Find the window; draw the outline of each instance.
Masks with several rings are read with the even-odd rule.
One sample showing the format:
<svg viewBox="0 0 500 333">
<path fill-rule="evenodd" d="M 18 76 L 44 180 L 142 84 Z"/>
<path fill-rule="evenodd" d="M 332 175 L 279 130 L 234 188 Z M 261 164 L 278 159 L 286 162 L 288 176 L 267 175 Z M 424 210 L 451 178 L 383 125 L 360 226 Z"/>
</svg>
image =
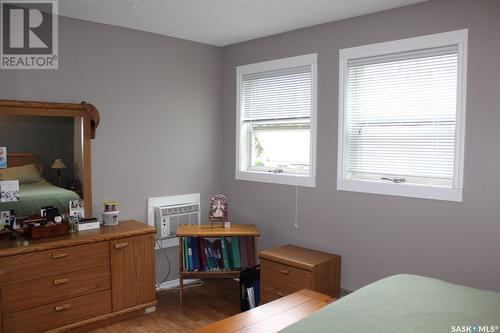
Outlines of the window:
<svg viewBox="0 0 500 333">
<path fill-rule="evenodd" d="M 464 136 L 467 29 L 439 34 L 340 50 L 339 139 L 337 189 L 342 190 L 443 200 L 462 201 L 463 156 Z"/>
<path fill-rule="evenodd" d="M 237 67 L 237 94 L 238 102 L 236 179 L 293 185 L 315 187 L 316 99 L 316 68 L 317 58 L 316 54 L 305 55 Z"/>
</svg>

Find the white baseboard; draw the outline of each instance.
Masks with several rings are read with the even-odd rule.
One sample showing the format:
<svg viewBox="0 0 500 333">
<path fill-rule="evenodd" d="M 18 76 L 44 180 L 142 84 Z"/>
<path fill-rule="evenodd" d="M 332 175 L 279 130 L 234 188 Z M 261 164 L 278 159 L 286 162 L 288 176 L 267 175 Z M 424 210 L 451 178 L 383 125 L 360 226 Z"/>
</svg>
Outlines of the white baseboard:
<svg viewBox="0 0 500 333">
<path fill-rule="evenodd" d="M 167 281 L 163 283 L 156 288 L 158 291 L 161 290 L 170 289 L 179 287 L 180 283 L 179 284 L 179 279 L 177 279 L 173 280 Z M 201 280 L 198 279 L 184 279 L 183 281 L 183 285 L 186 286 L 197 282 Z"/>
</svg>

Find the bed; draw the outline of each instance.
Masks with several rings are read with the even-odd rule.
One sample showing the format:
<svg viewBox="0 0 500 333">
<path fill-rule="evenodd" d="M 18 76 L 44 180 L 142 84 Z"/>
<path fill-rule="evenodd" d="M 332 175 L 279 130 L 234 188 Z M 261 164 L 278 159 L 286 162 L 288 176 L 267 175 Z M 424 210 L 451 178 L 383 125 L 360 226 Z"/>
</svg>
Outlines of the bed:
<svg viewBox="0 0 500 333">
<path fill-rule="evenodd" d="M 328 305 L 307 317 L 281 331 L 285 333 L 323 333 L 330 332 L 339 333 L 390 332 L 413 333 L 474 332 L 500 332 L 500 293 L 461 286 L 430 278 L 405 274 L 392 276 L 378 281 L 366 286 L 347 296 Z"/>
<path fill-rule="evenodd" d="M 69 201 L 80 199 L 80 196 L 75 192 L 53 185 L 40 176 L 28 182 L 20 184 L 19 199 L 17 202 L 0 203 L 0 210 L 15 209 L 17 216 L 25 216 L 32 215 L 38 212 L 42 206 L 53 206 L 58 208 L 62 212 L 67 212 L 69 209 Z M 34 155 L 30 153 L 8 153 L 8 162 L 9 168 L 31 165 L 35 166 L 41 176 L 43 170 L 43 166 L 39 159 Z"/>
</svg>

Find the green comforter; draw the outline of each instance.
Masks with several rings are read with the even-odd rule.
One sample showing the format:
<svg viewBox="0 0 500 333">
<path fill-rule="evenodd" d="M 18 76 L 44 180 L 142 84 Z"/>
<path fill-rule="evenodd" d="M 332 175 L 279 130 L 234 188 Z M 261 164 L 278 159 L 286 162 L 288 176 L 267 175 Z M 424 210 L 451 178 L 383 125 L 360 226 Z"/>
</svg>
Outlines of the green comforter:
<svg viewBox="0 0 500 333">
<path fill-rule="evenodd" d="M 19 201 L 15 202 L 0 203 L 0 211 L 7 210 L 14 208 L 17 216 L 27 216 L 39 213 L 41 207 L 48 206 L 56 206 L 61 212 L 65 212 L 69 211 L 69 201 L 74 200 L 78 200 L 79 196 L 75 192 L 58 187 L 51 184 L 44 180 L 34 183 L 20 184 Z"/>
<path fill-rule="evenodd" d="M 282 331 L 288 333 L 300 332 L 315 333 L 324 333 L 328 332 L 337 333 L 392 332 L 413 333 L 484 332 L 500 332 L 500 293 L 475 289 L 457 285 L 434 279 L 412 275 L 396 275 L 373 283 L 325 307 Z"/>
</svg>

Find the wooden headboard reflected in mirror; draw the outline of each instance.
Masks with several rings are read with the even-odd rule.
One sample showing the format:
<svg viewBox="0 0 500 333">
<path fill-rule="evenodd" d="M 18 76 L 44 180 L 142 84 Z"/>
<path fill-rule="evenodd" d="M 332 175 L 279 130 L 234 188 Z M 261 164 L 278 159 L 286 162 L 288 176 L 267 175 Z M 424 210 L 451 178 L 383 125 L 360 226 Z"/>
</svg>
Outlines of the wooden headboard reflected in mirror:
<svg viewBox="0 0 500 333">
<path fill-rule="evenodd" d="M 34 164 L 39 172 L 42 174 L 43 172 L 43 165 L 41 161 L 34 154 L 30 153 L 9 153 L 7 154 L 7 158 L 9 165 L 7 166 L 12 167 L 23 166 L 25 165 Z"/>
<path fill-rule="evenodd" d="M 77 103 L 62 103 L 10 100 L 0 99 L 0 122 L 11 121 L 25 126 L 29 122 L 31 126 L 37 126 L 36 120 L 40 121 L 41 126 L 47 126 L 47 123 L 61 119 L 60 123 L 70 123 L 72 135 L 69 145 L 73 145 L 74 154 L 67 162 L 67 167 L 79 175 L 81 189 L 76 192 L 85 200 L 85 216 L 92 215 L 91 139 L 95 138 L 95 131 L 99 124 L 99 113 L 93 105 L 85 102 Z M 53 177 L 57 170 L 51 169 L 51 164 L 56 157 L 52 156 L 49 159 L 46 149 L 45 153 L 32 150 L 24 150 L 16 147 L 11 143 L 11 150 L 7 145 L 7 158 L 8 168 L 30 164 L 35 164 L 40 172 L 44 177 L 43 181 L 55 185 L 56 183 L 47 177 Z M 36 140 L 44 135 L 28 135 L 26 131 L 20 130 L 12 130 L 12 135 L 16 136 L 16 140 L 12 140 L 17 143 L 28 140 Z M 66 187 L 65 184 L 56 184 L 61 188 Z M 44 128 L 45 133 L 54 132 Z M 2 141 L 0 146 L 6 146 Z"/>
</svg>

